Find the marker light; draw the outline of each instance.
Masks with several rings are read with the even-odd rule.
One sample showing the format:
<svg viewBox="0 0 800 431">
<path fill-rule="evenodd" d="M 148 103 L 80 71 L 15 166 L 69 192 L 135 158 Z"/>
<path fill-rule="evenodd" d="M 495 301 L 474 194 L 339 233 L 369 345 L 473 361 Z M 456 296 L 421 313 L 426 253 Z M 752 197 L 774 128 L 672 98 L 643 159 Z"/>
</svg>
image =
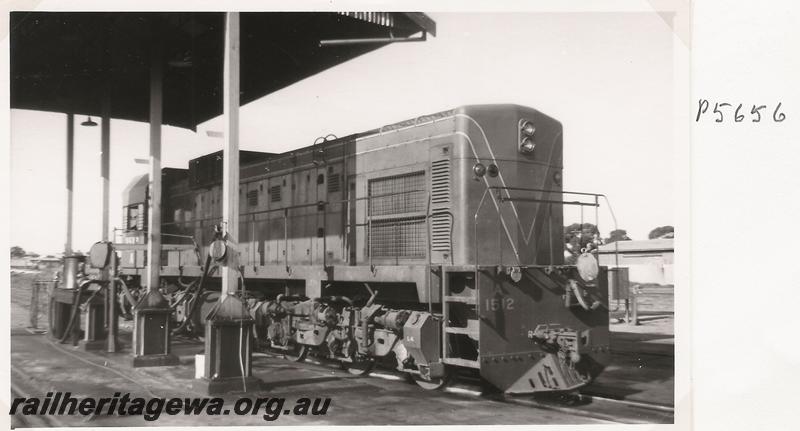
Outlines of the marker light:
<svg viewBox="0 0 800 431">
<path fill-rule="evenodd" d="M 491 177 L 497 177 L 499 173 L 499 169 L 497 165 L 493 164 L 490 164 L 487 169 L 488 175 Z"/>
<path fill-rule="evenodd" d="M 473 171 L 475 175 L 479 177 L 483 177 L 486 173 L 487 169 L 486 166 L 479 162 L 480 163 L 476 163 L 473 167 Z"/>
<path fill-rule="evenodd" d="M 535 147 L 535 143 L 533 141 L 530 137 L 525 137 L 521 142 L 520 147 L 520 151 L 524 153 L 531 153 L 533 152 Z"/>
</svg>

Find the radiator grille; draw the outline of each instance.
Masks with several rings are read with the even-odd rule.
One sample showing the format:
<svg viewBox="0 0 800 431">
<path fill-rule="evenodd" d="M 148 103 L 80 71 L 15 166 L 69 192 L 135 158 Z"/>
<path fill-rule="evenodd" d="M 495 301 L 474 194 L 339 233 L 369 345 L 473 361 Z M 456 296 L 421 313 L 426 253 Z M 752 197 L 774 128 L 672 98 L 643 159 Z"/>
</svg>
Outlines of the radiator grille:
<svg viewBox="0 0 800 431">
<path fill-rule="evenodd" d="M 382 258 L 424 258 L 426 254 L 426 226 L 424 217 L 413 217 L 400 219 L 372 221 L 369 240 L 373 257 Z"/>
<path fill-rule="evenodd" d="M 375 258 L 424 258 L 427 254 L 427 226 L 425 213 L 427 212 L 427 194 L 425 188 L 425 171 L 373 179 L 368 182 L 370 228 L 368 234 L 369 252 Z"/>
<path fill-rule="evenodd" d="M 386 177 L 370 180 L 368 184 L 369 210 L 369 216 L 382 216 L 426 211 L 426 198 L 424 178 L 424 172 L 413 173 Z"/>
</svg>

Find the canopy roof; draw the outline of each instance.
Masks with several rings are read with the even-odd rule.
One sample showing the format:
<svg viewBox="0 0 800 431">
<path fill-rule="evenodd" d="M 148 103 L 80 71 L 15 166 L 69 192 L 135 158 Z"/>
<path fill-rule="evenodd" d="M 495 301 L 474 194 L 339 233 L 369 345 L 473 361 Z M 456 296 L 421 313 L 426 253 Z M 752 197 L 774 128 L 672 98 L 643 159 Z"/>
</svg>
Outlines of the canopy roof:
<svg viewBox="0 0 800 431">
<path fill-rule="evenodd" d="M 224 29 L 224 13 L 141 13 L 111 12 L 91 13 L 37 12 L 13 12 L 11 16 L 11 108 L 85 114 L 99 116 L 105 96 L 109 96 L 112 118 L 140 121 L 148 121 L 150 66 L 154 46 L 163 65 L 163 124 L 195 130 L 196 125 L 222 114 L 222 84 Z M 369 43 L 320 46 L 321 40 L 407 37 L 421 32 L 435 34 L 435 23 L 422 13 L 262 13 L 241 13 L 241 104 L 245 104 L 341 63 L 385 45 L 385 43 Z"/>
</svg>

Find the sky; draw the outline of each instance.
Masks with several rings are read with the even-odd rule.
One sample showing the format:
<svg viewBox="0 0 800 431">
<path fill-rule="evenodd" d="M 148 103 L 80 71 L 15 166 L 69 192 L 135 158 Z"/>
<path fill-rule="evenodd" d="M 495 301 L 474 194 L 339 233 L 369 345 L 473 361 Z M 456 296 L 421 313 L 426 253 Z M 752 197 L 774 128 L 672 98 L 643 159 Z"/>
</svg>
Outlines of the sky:
<svg viewBox="0 0 800 431">
<path fill-rule="evenodd" d="M 655 13 L 429 13 L 437 23 L 437 37 L 429 37 L 425 42 L 388 45 L 243 106 L 240 117 L 240 145 L 243 150 L 278 152 L 311 145 L 316 137 L 331 133 L 341 136 L 466 104 L 514 103 L 533 107 L 562 122 L 564 129 L 564 190 L 604 193 L 609 197 L 619 226 L 634 239 L 646 239 L 651 228 L 675 224 L 675 144 L 673 140 L 673 33 L 667 22 Z M 11 110 L 11 244 L 42 254 L 63 251 L 66 228 L 65 159 L 66 114 Z M 78 126 L 86 117 L 76 113 L 73 249 L 85 251 L 101 237 L 100 129 Z M 111 132 L 110 225 L 121 226 L 121 192 L 134 176 L 146 173 L 148 167 L 133 160 L 148 158 L 148 124 L 112 119 Z M 173 127 L 162 128 L 163 166 L 185 168 L 189 159 L 222 149 L 222 140 L 208 136 L 206 132 L 223 130 L 220 117 L 199 125 L 197 133 Z M 599 224 L 604 237 L 614 227 L 606 208 L 601 208 Z M 581 220 L 578 211 L 567 212 L 565 223 Z M 594 215 L 587 212 L 586 221 L 593 221 Z"/>
</svg>

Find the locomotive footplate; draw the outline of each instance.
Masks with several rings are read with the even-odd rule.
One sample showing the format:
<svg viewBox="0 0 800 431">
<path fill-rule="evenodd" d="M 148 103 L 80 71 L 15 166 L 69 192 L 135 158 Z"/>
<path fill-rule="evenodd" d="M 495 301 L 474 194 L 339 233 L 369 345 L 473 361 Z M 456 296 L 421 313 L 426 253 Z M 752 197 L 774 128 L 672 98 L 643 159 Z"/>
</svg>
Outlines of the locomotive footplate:
<svg viewBox="0 0 800 431">
<path fill-rule="evenodd" d="M 606 277 L 603 273 L 592 283 L 582 283 L 581 291 L 603 306 L 588 309 L 565 304 L 564 297 L 569 294 L 570 285 L 579 277 L 574 267 L 527 266 L 511 272 L 497 271 L 496 267 L 481 267 L 478 273 L 480 328 L 480 374 L 487 381 L 507 393 L 527 393 L 576 389 L 588 383 L 603 370 L 610 360 Z"/>
</svg>

